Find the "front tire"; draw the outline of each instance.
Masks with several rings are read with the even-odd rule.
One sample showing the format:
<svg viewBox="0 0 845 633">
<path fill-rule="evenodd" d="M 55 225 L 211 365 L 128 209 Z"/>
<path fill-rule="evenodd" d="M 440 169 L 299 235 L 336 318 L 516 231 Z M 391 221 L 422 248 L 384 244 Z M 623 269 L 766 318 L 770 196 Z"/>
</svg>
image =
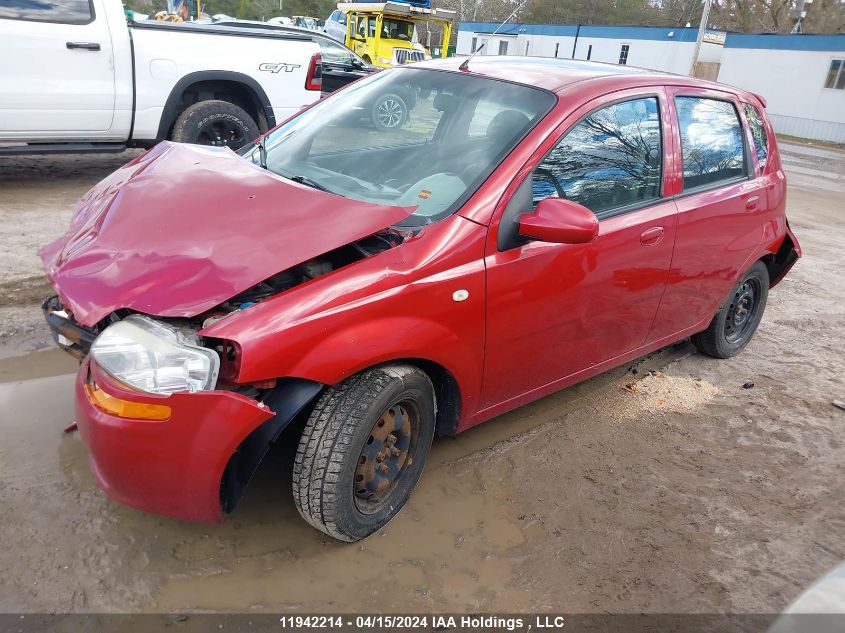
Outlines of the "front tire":
<svg viewBox="0 0 845 633">
<path fill-rule="evenodd" d="M 301 437 L 294 462 L 293 491 L 296 506 L 303 518 L 317 529 L 339 540 L 350 542 L 358 541 L 378 531 L 398 513 L 407 501 L 421 474 L 434 436 L 435 422 L 434 388 L 427 375 L 416 367 L 405 365 L 392 365 L 373 368 L 351 377 L 323 394 L 311 414 Z"/>
<path fill-rule="evenodd" d="M 240 107 L 226 101 L 218 100 L 207 100 L 198 102 L 188 107 L 178 118 L 173 128 L 172 139 L 178 142 L 216 146 L 227 146 L 236 151 L 259 136 L 258 126 L 249 114 Z"/>
<path fill-rule="evenodd" d="M 761 321 L 767 301 L 769 282 L 768 270 L 764 264 L 758 261 L 745 273 L 732 290 L 728 298 L 714 317 L 707 330 L 693 336 L 692 340 L 699 351 L 713 357 L 723 359 L 735 356 L 749 343 Z"/>
</svg>

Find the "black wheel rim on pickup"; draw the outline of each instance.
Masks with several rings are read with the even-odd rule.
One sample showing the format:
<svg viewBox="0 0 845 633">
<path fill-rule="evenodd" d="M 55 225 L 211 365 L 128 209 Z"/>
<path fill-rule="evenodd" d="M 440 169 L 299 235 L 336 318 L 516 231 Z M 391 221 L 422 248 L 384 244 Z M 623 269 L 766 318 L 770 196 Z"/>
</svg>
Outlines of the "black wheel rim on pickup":
<svg viewBox="0 0 845 633">
<path fill-rule="evenodd" d="M 753 329 L 757 310 L 759 309 L 761 293 L 761 288 L 759 280 L 752 278 L 745 281 L 736 289 L 726 314 L 725 329 L 725 337 L 728 343 L 734 344 L 743 340 L 746 335 Z"/>
<path fill-rule="evenodd" d="M 380 510 L 390 498 L 405 470 L 413 461 L 410 455 L 418 437 L 419 421 L 419 410 L 413 401 L 401 401 L 388 408 L 374 425 L 359 457 L 353 484 L 356 507 L 364 514 L 372 514 Z"/>
<path fill-rule="evenodd" d="M 207 122 L 201 127 L 196 141 L 198 144 L 216 146 L 228 146 L 234 149 L 238 149 L 244 145 L 247 141 L 243 129 L 233 122 L 224 119 Z"/>
</svg>

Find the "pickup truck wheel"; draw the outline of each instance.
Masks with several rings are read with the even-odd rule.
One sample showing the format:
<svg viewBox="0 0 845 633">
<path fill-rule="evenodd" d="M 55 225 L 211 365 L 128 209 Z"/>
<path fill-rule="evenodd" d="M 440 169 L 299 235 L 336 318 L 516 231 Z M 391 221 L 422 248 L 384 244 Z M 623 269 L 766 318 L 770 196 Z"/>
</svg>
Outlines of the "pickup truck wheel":
<svg viewBox="0 0 845 633">
<path fill-rule="evenodd" d="M 339 540 L 353 542 L 373 534 L 389 522 L 403 507 L 420 477 L 433 439 L 435 426 L 435 399 L 432 383 L 424 372 L 413 366 L 396 365 L 374 368 L 351 377 L 323 394 L 311 414 L 301 437 L 294 462 L 293 489 L 295 503 L 300 513 L 312 526 Z"/>
<path fill-rule="evenodd" d="M 186 109 L 178 118 L 174 126 L 172 137 L 175 141 L 202 145 L 227 146 L 235 151 L 255 139 L 259 134 L 258 126 L 248 113 L 234 104 L 220 100 L 207 100 L 195 103 Z"/>
<path fill-rule="evenodd" d="M 379 97 L 374 103 L 371 112 L 371 119 L 375 128 L 380 131 L 391 131 L 399 128 L 406 122 L 408 115 L 408 111 L 406 103 L 404 99 L 395 93 L 388 93 Z"/>
<path fill-rule="evenodd" d="M 710 356 L 723 359 L 735 356 L 746 346 L 753 336 L 762 318 L 767 300 L 769 284 L 768 272 L 763 262 L 756 262 L 743 276 L 732 290 L 728 298 L 712 320 L 707 330 L 692 337 L 692 341 L 701 352 Z"/>
</svg>

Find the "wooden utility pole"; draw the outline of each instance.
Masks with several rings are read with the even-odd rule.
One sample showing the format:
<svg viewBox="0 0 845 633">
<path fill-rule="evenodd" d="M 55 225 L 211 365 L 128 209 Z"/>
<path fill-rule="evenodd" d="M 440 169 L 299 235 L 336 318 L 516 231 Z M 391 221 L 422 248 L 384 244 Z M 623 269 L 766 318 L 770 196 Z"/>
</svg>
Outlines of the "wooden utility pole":
<svg viewBox="0 0 845 633">
<path fill-rule="evenodd" d="M 689 76 L 694 76 L 695 68 L 696 63 L 697 63 L 703 39 L 707 26 L 712 0 L 704 0 L 704 8 L 698 32 L 689 72 Z"/>
</svg>

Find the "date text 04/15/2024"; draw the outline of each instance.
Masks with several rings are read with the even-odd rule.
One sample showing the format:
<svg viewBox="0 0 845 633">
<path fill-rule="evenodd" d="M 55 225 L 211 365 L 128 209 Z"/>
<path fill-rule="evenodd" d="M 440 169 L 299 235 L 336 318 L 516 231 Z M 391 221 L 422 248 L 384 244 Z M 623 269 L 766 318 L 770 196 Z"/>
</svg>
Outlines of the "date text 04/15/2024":
<svg viewBox="0 0 845 633">
<path fill-rule="evenodd" d="M 284 616 L 279 619 L 279 624 L 286 628 L 335 628 L 354 627 L 358 629 L 414 629 L 431 627 L 437 630 L 495 630 L 518 631 L 561 629 L 565 627 L 565 617 L 558 615 L 539 615 L 528 618 L 503 616 L 451 615 L 420 616 L 416 615 L 358 615 L 353 619 L 340 616 Z"/>
</svg>

